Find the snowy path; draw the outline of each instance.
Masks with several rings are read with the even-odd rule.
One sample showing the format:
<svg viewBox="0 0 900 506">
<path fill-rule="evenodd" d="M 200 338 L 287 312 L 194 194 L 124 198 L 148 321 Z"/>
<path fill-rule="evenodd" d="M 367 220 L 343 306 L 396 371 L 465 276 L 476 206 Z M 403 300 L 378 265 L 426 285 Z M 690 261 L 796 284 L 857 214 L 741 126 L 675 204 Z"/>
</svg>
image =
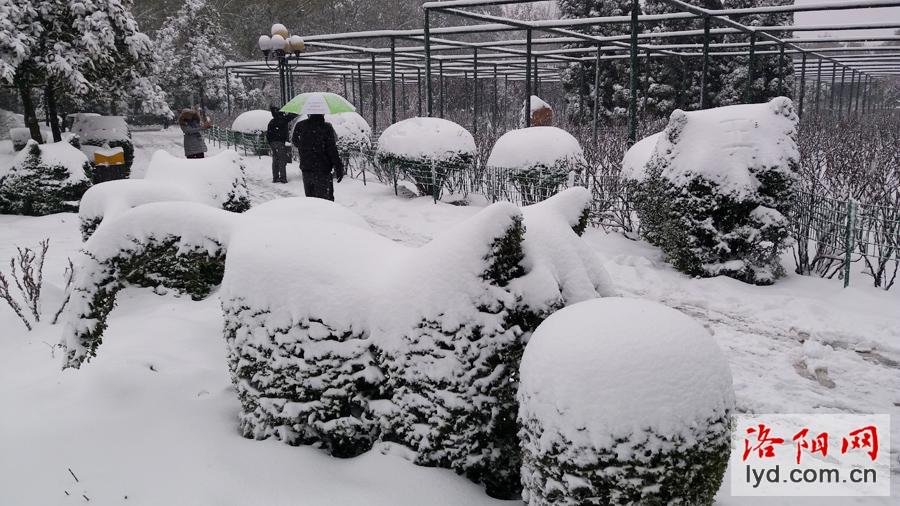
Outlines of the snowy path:
<svg viewBox="0 0 900 506">
<path fill-rule="evenodd" d="M 60 328 L 44 323 L 28 334 L 5 305 L 0 308 L 0 400 L 4 415 L 0 419 L 0 505 L 47 505 L 85 503 L 82 493 L 94 504 L 286 505 L 290 504 L 455 505 L 501 504 L 485 496 L 480 488 L 446 470 L 415 467 L 393 452 L 374 451 L 353 460 L 333 459 L 314 449 L 242 439 L 237 431 L 238 403 L 227 374 L 221 337 L 222 320 L 216 297 L 198 302 L 172 295 L 159 296 L 145 289 L 126 289 L 112 316 L 101 355 L 81 370 L 60 372 L 59 352 L 50 347 L 59 340 Z M 748 412 L 837 412 L 888 413 L 900 418 L 900 291 L 886 293 L 861 285 L 842 290 L 839 282 L 790 275 L 772 287 L 754 287 L 727 279 L 691 279 L 671 270 L 654 247 L 593 230 L 585 237 L 603 257 L 620 294 L 657 300 L 698 318 L 712 331 L 731 363 L 739 409 Z M 346 179 L 335 188 L 337 201 L 361 215 L 382 235 L 410 245 L 419 245 L 480 209 L 432 203 L 429 198 L 398 198 L 383 184 Z M 32 246 L 44 237 L 53 237 L 46 270 L 45 306 L 49 312 L 59 301 L 64 263 L 80 246 L 76 215 L 64 214 L 39 218 L 0 216 L 0 269 L 17 246 Z M 289 184 L 271 184 L 268 158 L 246 157 L 253 202 L 304 194 L 296 165 L 288 166 Z M 141 176 L 155 148 L 181 154 L 178 131 L 135 133 L 137 150 L 134 177 Z M 894 504 L 890 498 L 859 500 L 742 499 L 731 497 L 726 480 L 718 505 L 795 504 Z M 892 424 L 894 462 L 900 447 L 900 423 Z M 8 143 L 0 143 L 0 164 L 12 156 Z M 893 492 L 900 495 L 900 466 L 895 466 Z"/>
</svg>

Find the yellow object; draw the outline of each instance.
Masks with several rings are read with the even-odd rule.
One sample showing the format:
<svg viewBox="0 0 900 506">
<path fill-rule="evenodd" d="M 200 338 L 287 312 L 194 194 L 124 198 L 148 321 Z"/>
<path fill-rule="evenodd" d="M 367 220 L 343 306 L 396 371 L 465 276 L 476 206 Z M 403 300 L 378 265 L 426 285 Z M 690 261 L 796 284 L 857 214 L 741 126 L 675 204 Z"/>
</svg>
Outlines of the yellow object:
<svg viewBox="0 0 900 506">
<path fill-rule="evenodd" d="M 95 152 L 95 165 L 121 165 L 125 163 L 124 151 L 120 149 L 116 151 L 112 150 L 108 150 L 105 154 L 99 151 Z"/>
</svg>

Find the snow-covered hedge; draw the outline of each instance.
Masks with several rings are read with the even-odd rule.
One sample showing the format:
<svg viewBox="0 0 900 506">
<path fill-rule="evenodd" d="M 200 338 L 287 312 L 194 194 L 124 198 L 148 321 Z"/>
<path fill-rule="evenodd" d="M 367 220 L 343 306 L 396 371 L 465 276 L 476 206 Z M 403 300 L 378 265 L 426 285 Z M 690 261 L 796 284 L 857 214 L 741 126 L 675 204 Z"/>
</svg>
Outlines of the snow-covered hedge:
<svg viewBox="0 0 900 506">
<path fill-rule="evenodd" d="M 371 146 L 372 129 L 366 120 L 359 114 L 355 112 L 344 112 L 342 113 L 325 115 L 325 121 L 332 125 L 336 133 L 338 149 L 342 156 L 347 156 L 354 153 L 367 151 Z M 292 127 L 292 132 L 297 122 L 308 118 L 304 115 L 297 118 Z"/>
<path fill-rule="evenodd" d="M 26 147 L 16 155 L 9 166 L 0 166 L 0 213 L 9 214 L 40 215 L 76 211 L 83 194 L 91 187 L 91 167 L 82 153 L 65 141 L 47 144 L 39 144 L 30 139 Z"/>
<path fill-rule="evenodd" d="M 105 319 L 116 290 L 126 282 L 121 266 L 145 265 L 147 244 L 161 243 L 192 255 L 185 263 L 196 264 L 205 253 L 209 265 L 217 265 L 225 252 L 224 276 L 219 294 L 224 312 L 228 362 L 241 403 L 240 427 L 245 436 L 260 439 L 274 437 L 291 444 L 312 444 L 340 457 L 365 453 L 378 437 L 402 442 L 414 450 L 419 464 L 451 468 L 486 486 L 490 495 L 514 498 L 520 487 L 515 395 L 518 367 L 525 339 L 548 314 L 568 304 L 612 294 L 611 284 L 597 256 L 578 236 L 584 229 L 591 194 L 577 187 L 523 211 L 509 203 L 495 204 L 419 248 L 408 247 L 376 234 L 361 217 L 332 202 L 300 198 L 271 201 L 241 215 L 188 203 L 158 203 L 137 207 L 103 225 L 85 245 L 87 266 L 76 283 L 80 301 L 65 334 L 69 367 L 77 367 L 97 351 Z M 184 289 L 179 276 L 165 275 L 162 284 Z M 195 226 L 171 222 L 178 215 Z M 164 264 L 177 256 L 166 254 Z"/>
<path fill-rule="evenodd" d="M 125 164 L 123 178 L 128 178 L 134 158 L 134 146 L 132 142 L 130 129 L 122 116 L 109 116 L 79 115 L 75 120 L 72 127 L 72 131 L 78 138 L 83 151 L 89 158 L 90 163 L 94 162 L 93 155 L 95 150 L 91 146 L 100 147 L 107 146 L 111 148 L 120 147 L 124 150 Z"/>
<path fill-rule="evenodd" d="M 731 417 L 735 403 L 729 364 L 708 332 L 690 317 L 658 303 L 638 299 L 606 298 L 583 302 L 558 311 L 541 324 L 528 343 L 522 359 L 519 392 L 521 433 L 523 498 L 528 504 L 573 506 L 587 504 L 625 505 L 658 504 L 711 505 L 722 481 L 730 453 Z"/>
<path fill-rule="evenodd" d="M 232 124 L 231 130 L 238 132 L 249 134 L 261 134 L 267 132 L 268 124 L 272 119 L 272 115 L 270 111 L 266 110 L 251 110 L 240 114 L 235 119 Z"/>
<path fill-rule="evenodd" d="M 467 167 L 472 163 L 476 150 L 475 142 L 473 136 L 461 126 L 449 120 L 429 117 L 415 117 L 400 121 L 386 128 L 379 137 L 376 155 L 376 162 L 381 165 L 392 165 L 403 176 L 413 181 L 421 195 L 439 196 L 447 172 L 454 169 Z"/>
<path fill-rule="evenodd" d="M 153 155 L 144 179 L 112 181 L 95 186 L 84 195 L 79 208 L 82 236 L 86 240 L 105 218 L 117 215 L 131 208 L 151 202 L 172 201 L 191 201 L 235 212 L 243 212 L 251 207 L 241 157 L 234 151 L 228 150 L 211 157 L 200 159 L 184 159 L 176 157 L 160 149 Z"/>
<path fill-rule="evenodd" d="M 225 245 L 231 230 L 230 213 L 192 202 L 158 202 L 144 205 L 128 210 L 100 228 L 87 240 L 77 261 L 63 340 L 66 350 L 66 367 L 80 367 L 83 362 L 93 356 L 101 343 L 108 315 L 115 305 L 116 293 L 129 283 L 144 286 L 161 286 L 178 290 L 198 299 L 206 296 L 214 286 L 220 283 L 224 268 Z"/>
<path fill-rule="evenodd" d="M 708 276 L 724 275 L 755 284 L 770 284 L 783 274 L 779 255 L 789 243 L 789 227 L 785 215 L 793 200 L 798 158 L 796 140 L 798 119 L 789 98 L 779 97 L 766 104 L 739 105 L 692 112 L 674 111 L 664 132 L 633 145 L 623 161 L 625 178 L 630 180 L 630 192 L 640 219 L 642 232 L 647 240 L 661 248 L 676 268 L 691 275 Z"/>
<path fill-rule="evenodd" d="M 488 166 L 508 169 L 510 180 L 514 183 L 522 198 L 523 203 L 530 204 L 543 200 L 557 193 L 566 182 L 570 172 L 580 169 L 585 163 L 583 151 L 578 141 L 569 133 L 553 126 L 537 126 L 505 132 L 496 142 L 487 161 Z"/>
</svg>

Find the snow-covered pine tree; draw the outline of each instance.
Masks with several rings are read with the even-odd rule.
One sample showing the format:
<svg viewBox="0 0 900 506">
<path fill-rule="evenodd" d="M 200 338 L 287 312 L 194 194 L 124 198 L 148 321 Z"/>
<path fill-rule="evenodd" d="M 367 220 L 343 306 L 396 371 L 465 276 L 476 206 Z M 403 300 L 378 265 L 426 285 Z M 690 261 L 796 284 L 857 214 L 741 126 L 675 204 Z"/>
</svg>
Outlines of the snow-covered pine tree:
<svg viewBox="0 0 900 506">
<path fill-rule="evenodd" d="M 626 114 L 628 109 L 630 67 L 627 59 L 601 60 L 599 90 L 594 90 L 595 71 L 596 67 L 595 62 L 584 62 L 572 63 L 563 71 L 562 78 L 567 101 L 570 105 L 569 110 L 576 111 L 576 118 L 586 122 L 590 119 L 595 98 L 599 95 L 600 105 L 599 112 L 605 116 Z M 630 14 L 632 0 L 558 0 L 559 9 L 562 18 L 592 17 L 600 16 L 624 16 Z M 605 36 L 630 33 L 628 24 L 603 24 L 586 28 L 592 35 Z M 578 112 L 578 106 L 582 103 L 581 96 L 585 97 L 584 103 L 587 110 Z M 575 43 L 566 47 L 586 47 L 585 43 Z"/>
<path fill-rule="evenodd" d="M 157 82 L 167 95 L 169 105 L 174 109 L 199 106 L 205 109 L 215 109 L 226 100 L 226 78 L 222 68 L 233 53 L 232 45 L 225 35 L 218 10 L 209 0 L 186 0 L 181 8 L 167 19 L 155 35 L 155 43 L 159 56 L 156 72 Z M 229 79 L 228 86 L 233 97 L 240 99 L 246 93 L 242 80 L 232 75 Z"/>
<path fill-rule="evenodd" d="M 63 93 L 80 97 L 106 95 L 121 101 L 131 97 L 140 98 L 153 112 L 166 111 L 161 102 L 161 91 L 146 79 L 153 69 L 154 55 L 149 38 L 140 31 L 130 11 L 131 0 L 84 0 L 77 2 L 62 0 L 46 0 L 39 2 L 21 0 L 0 5 L 0 70 L 0 80 L 17 88 L 25 110 L 26 122 L 35 140 L 41 139 L 37 124 L 32 89 L 38 87 L 43 90 L 55 139 L 59 140 L 56 106 L 57 95 Z"/>
<path fill-rule="evenodd" d="M 645 110 L 658 116 L 667 116 L 676 109 L 690 110 L 699 109 L 703 61 L 702 57 L 660 57 L 641 61 L 646 62 L 640 77 L 642 88 L 646 92 Z M 705 22 L 701 18 L 664 20 L 653 24 L 652 32 L 660 32 L 702 30 Z M 710 58 L 706 84 L 707 99 L 705 107 L 715 106 L 708 100 L 718 95 L 720 87 L 723 61 L 715 58 Z M 664 14 L 682 12 L 679 8 L 661 0 L 644 0 L 643 5 L 644 14 Z M 681 37 L 669 37 L 655 41 L 662 44 L 674 44 L 703 43 L 703 36 L 683 36 Z M 722 9 L 722 0 L 702 0 L 698 6 L 709 9 Z M 721 37 L 711 36 L 710 43 L 721 42 Z"/>
<path fill-rule="evenodd" d="M 778 88 L 779 54 L 765 55 L 756 54 L 754 58 L 753 74 L 754 78 L 749 100 L 745 99 L 745 92 L 747 84 L 749 56 L 730 57 L 724 61 L 721 89 L 714 101 L 716 106 L 744 103 L 761 103 L 778 96 L 792 97 L 793 81 L 793 66 L 789 55 L 785 56 L 783 64 L 783 80 L 782 89 Z M 733 17 L 736 21 L 750 26 L 793 25 L 793 13 L 766 13 L 738 16 Z M 788 5 L 792 4 L 794 0 L 723 0 L 723 6 L 727 9 Z M 725 42 L 748 42 L 748 34 L 734 34 L 725 37 Z M 757 46 L 757 52 L 763 48 L 776 51 L 778 46 Z M 791 38 L 791 32 L 779 32 L 778 37 L 783 38 Z"/>
</svg>

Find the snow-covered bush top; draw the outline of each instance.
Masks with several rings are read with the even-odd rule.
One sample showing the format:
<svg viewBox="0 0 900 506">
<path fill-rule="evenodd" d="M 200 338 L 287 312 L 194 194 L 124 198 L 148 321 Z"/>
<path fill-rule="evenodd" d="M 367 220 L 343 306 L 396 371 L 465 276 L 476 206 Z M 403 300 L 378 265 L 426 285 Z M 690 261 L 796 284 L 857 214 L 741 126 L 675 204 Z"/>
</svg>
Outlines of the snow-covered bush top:
<svg viewBox="0 0 900 506">
<path fill-rule="evenodd" d="M 102 258 L 131 240 L 157 236 L 187 234 L 190 245 L 202 244 L 193 238 L 214 237 L 227 251 L 226 271 L 220 296 L 224 299 L 238 297 L 254 307 L 268 307 L 288 318 L 314 314 L 356 328 L 370 328 L 386 346 L 401 333 L 396 330 L 412 328 L 423 318 L 442 315 L 442 321 L 463 324 L 470 315 L 468 309 L 481 293 L 491 239 L 501 236 L 514 220 L 524 216 L 525 231 L 523 249 L 526 254 L 523 276 L 509 287 L 533 312 L 548 312 L 561 304 L 612 294 L 611 284 L 597 257 L 575 233 L 589 193 L 576 187 L 538 205 L 521 210 L 510 203 L 497 203 L 418 248 L 400 245 L 373 232 L 363 218 L 338 205 L 319 199 L 291 198 L 268 202 L 240 215 L 189 202 L 161 202 L 141 205 L 107 221 L 84 246 L 95 258 Z M 85 210 L 124 209 L 119 203 L 99 202 L 85 198 Z M 117 181 L 97 185 L 123 188 L 138 181 Z M 165 189 L 153 185 L 148 188 L 165 196 Z"/>
<path fill-rule="evenodd" d="M 755 169 L 770 168 L 787 170 L 799 160 L 799 154 L 796 143 L 796 128 L 798 120 L 789 98 L 778 97 L 765 104 L 744 104 L 690 112 L 674 111 L 665 130 L 659 134 L 647 164 L 663 168 L 660 175 L 679 186 L 697 177 L 716 184 L 720 193 L 741 196 L 755 193 L 760 184 L 754 173 Z M 633 178 L 643 178 L 644 172 L 636 168 L 652 141 L 641 142 L 631 148 L 626 157 L 626 166 L 634 166 L 626 172 Z"/>
<path fill-rule="evenodd" d="M 496 204 L 419 248 L 409 248 L 377 234 L 360 218 L 342 207 L 314 199 L 282 199 L 256 207 L 246 214 L 238 225 L 228 249 L 225 274 L 220 295 L 224 299 L 238 298 L 251 307 L 269 308 L 275 316 L 297 320 L 313 316 L 342 328 L 371 329 L 374 342 L 393 349 L 389 343 L 423 319 L 440 315 L 461 325 L 470 314 L 473 299 L 477 298 L 483 288 L 484 258 L 488 256 L 491 239 L 501 235 L 519 210 L 510 203 Z"/>
<path fill-rule="evenodd" d="M 561 309 L 545 320 L 533 334 L 525 349 L 520 371 L 520 402 L 527 402 L 529 411 L 545 424 L 544 429 L 553 429 L 569 438 L 568 444 L 598 448 L 612 447 L 617 439 L 649 431 L 671 438 L 683 436 L 690 445 L 693 432 L 684 430 L 701 426 L 712 416 L 724 416 L 733 409 L 734 401 L 731 375 L 727 361 L 709 332 L 696 321 L 680 312 L 657 303 L 643 300 L 610 297 L 588 301 Z"/>
<path fill-rule="evenodd" d="M 101 141 L 106 142 L 120 141 L 123 142 L 130 142 L 131 136 L 130 130 L 124 118 L 120 116 L 81 115 L 76 118 L 71 131 L 80 138 L 83 143 L 95 144 Z"/>
<path fill-rule="evenodd" d="M 342 113 L 325 115 L 325 121 L 332 125 L 336 133 L 338 146 L 340 150 L 364 149 L 369 147 L 371 143 L 372 130 L 370 126 L 362 116 L 356 112 L 344 112 Z M 304 115 L 298 118 L 298 121 L 308 118 Z"/>
<path fill-rule="evenodd" d="M 426 117 L 415 117 L 397 122 L 384 130 L 378 140 L 378 152 L 412 160 L 435 160 L 452 159 L 461 155 L 468 156 L 474 156 L 476 149 L 474 138 L 466 129 L 454 122 L 440 118 Z"/>
<path fill-rule="evenodd" d="M 522 208 L 526 230 L 523 246 L 525 257 L 522 263 L 527 274 L 512 281 L 510 287 L 520 298 L 523 305 L 545 315 L 559 307 L 589 299 L 614 295 L 612 282 L 595 251 L 577 237 L 585 227 L 587 218 L 585 210 L 589 208 L 592 197 L 588 189 L 575 186 L 541 202 Z"/>
<path fill-rule="evenodd" d="M 144 179 L 112 181 L 94 186 L 82 198 L 79 211 L 84 236 L 90 235 L 101 220 L 118 215 L 131 208 L 152 202 L 169 201 L 191 201 L 218 208 L 230 208 L 237 203 L 240 208 L 249 199 L 244 172 L 240 157 L 234 150 L 226 150 L 214 156 L 201 159 L 182 159 L 159 149 L 152 157 Z"/>
<path fill-rule="evenodd" d="M 227 199 L 237 180 L 246 192 L 244 171 L 240 155 L 236 151 L 228 149 L 214 156 L 198 159 L 186 159 L 177 157 L 162 149 L 155 152 L 146 171 L 145 179 L 150 181 L 171 182 L 188 191 L 194 201 L 220 208 Z"/>
<path fill-rule="evenodd" d="M 89 182 L 89 178 L 84 169 L 84 165 L 88 160 L 82 152 L 65 141 L 55 143 L 39 144 L 32 140 L 28 140 L 25 148 L 16 155 L 10 165 L 0 165 L 0 179 L 18 172 L 21 177 L 21 171 L 26 170 L 27 161 L 33 156 L 32 150 L 37 147 L 42 167 L 64 167 L 68 177 L 60 182 L 68 185 Z"/>
<path fill-rule="evenodd" d="M 659 138 L 662 132 L 651 135 L 642 139 L 629 148 L 624 156 L 622 163 L 622 177 L 629 180 L 642 181 L 646 174 L 646 170 L 648 163 L 653 155 L 655 149 Z"/>
<path fill-rule="evenodd" d="M 548 126 L 536 126 L 509 131 L 502 135 L 495 143 L 487 162 L 489 166 L 512 168 L 529 168 L 541 166 L 548 168 L 569 164 L 574 165 L 584 162 L 583 150 L 577 140 L 569 133 L 559 128 Z"/>
<path fill-rule="evenodd" d="M 231 130 L 251 134 L 257 134 L 267 131 L 268 124 L 272 119 L 272 115 L 270 111 L 266 110 L 251 110 L 243 113 L 236 117 L 232 124 Z"/>
</svg>

